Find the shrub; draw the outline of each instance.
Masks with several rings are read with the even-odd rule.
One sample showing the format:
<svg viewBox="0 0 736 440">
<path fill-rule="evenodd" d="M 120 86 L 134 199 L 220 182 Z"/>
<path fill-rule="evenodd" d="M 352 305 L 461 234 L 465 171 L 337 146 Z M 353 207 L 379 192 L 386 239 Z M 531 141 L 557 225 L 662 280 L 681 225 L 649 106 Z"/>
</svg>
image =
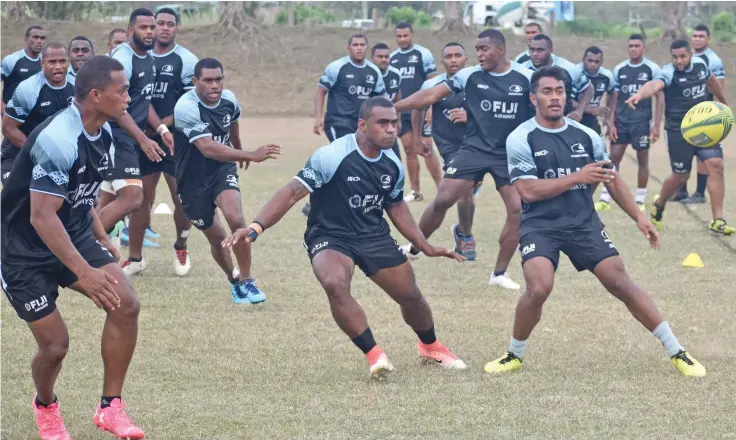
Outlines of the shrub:
<svg viewBox="0 0 736 440">
<path fill-rule="evenodd" d="M 297 25 L 305 22 L 324 23 L 328 23 L 337 21 L 337 16 L 315 5 L 305 5 L 299 4 L 295 6 L 294 20 Z M 288 10 L 281 10 L 276 17 L 276 24 L 288 24 Z"/>
<path fill-rule="evenodd" d="M 712 20 L 711 29 L 713 35 L 718 41 L 727 42 L 733 41 L 736 36 L 736 19 L 732 13 L 724 11 L 715 15 Z"/>
</svg>

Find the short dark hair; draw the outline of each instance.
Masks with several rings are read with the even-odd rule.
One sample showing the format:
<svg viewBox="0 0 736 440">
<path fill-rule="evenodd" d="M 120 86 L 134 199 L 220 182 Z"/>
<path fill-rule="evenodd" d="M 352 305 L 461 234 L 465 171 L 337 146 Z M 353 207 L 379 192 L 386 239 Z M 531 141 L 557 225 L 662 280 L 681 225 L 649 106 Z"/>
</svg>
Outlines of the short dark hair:
<svg viewBox="0 0 736 440">
<path fill-rule="evenodd" d="M 375 57 L 375 52 L 378 50 L 390 50 L 390 48 L 387 44 L 383 42 L 379 42 L 379 43 L 374 44 L 371 50 L 371 55 Z"/>
<path fill-rule="evenodd" d="M 144 17 L 155 17 L 153 13 L 150 9 L 144 8 L 137 8 L 130 14 L 129 23 L 130 26 L 133 26 L 136 21 L 137 17 L 141 16 Z"/>
<path fill-rule="evenodd" d="M 47 44 L 46 44 L 42 50 L 41 53 L 42 60 L 50 49 L 60 49 L 64 50 L 67 55 L 68 55 L 66 46 L 65 46 L 59 42 L 51 42 Z"/>
<path fill-rule="evenodd" d="M 108 43 L 112 40 L 113 36 L 117 33 L 123 33 L 127 35 L 127 31 L 125 29 L 119 28 L 113 28 L 108 35 Z"/>
<path fill-rule="evenodd" d="M 84 101 L 92 89 L 102 90 L 106 89 L 109 85 L 111 81 L 111 73 L 115 71 L 124 71 L 123 65 L 115 59 L 107 56 L 92 56 L 85 63 L 77 73 L 75 81 L 75 98 L 80 101 Z"/>
<path fill-rule="evenodd" d="M 564 83 L 566 80 L 566 75 L 565 71 L 561 68 L 556 66 L 545 66 L 534 72 L 532 76 L 531 81 L 530 90 L 532 94 L 535 94 L 537 91 L 539 83 L 542 78 L 549 77 L 553 78 Z"/>
<path fill-rule="evenodd" d="M 398 29 L 406 29 L 408 28 L 413 34 L 413 29 L 412 25 L 408 22 L 401 22 L 396 25 L 395 30 Z"/>
<path fill-rule="evenodd" d="M 710 31 L 709 27 L 706 25 L 701 23 L 694 27 L 693 31 L 697 31 L 706 32 L 706 34 L 710 37 L 711 34 Z"/>
<path fill-rule="evenodd" d="M 367 44 L 368 44 L 368 40 L 366 36 L 365 35 L 361 33 L 359 33 L 351 35 L 348 41 L 348 45 L 349 47 L 352 43 L 353 39 L 364 39 L 366 43 Z"/>
<path fill-rule="evenodd" d="M 180 25 L 180 19 L 178 14 L 173 9 L 168 7 L 164 7 L 156 11 L 154 18 L 157 18 L 159 14 L 169 14 L 175 17 L 175 21 L 176 25 Z"/>
<path fill-rule="evenodd" d="M 71 44 L 75 41 L 86 41 L 90 46 L 91 51 L 94 52 L 94 46 L 91 40 L 85 36 L 76 36 L 70 40 L 68 48 L 68 52 L 70 53 L 71 51 Z"/>
<path fill-rule="evenodd" d="M 30 37 L 31 31 L 36 30 L 44 30 L 44 28 L 42 26 L 38 25 L 32 25 L 28 27 L 25 32 L 25 36 L 26 38 Z"/>
<path fill-rule="evenodd" d="M 448 42 L 443 48 L 443 50 L 449 47 L 460 47 L 464 51 L 465 49 L 463 45 L 457 42 Z"/>
<path fill-rule="evenodd" d="M 382 97 L 372 97 L 364 101 L 360 108 L 359 118 L 363 120 L 368 120 L 372 116 L 372 112 L 373 108 L 377 107 L 388 108 L 394 108 L 394 104 L 386 98 Z"/>
<path fill-rule="evenodd" d="M 493 44 L 499 47 L 506 47 L 506 42 L 505 37 L 502 32 L 494 29 L 486 29 L 479 33 L 477 37 L 479 39 L 486 38 L 490 39 Z"/>
<path fill-rule="evenodd" d="M 532 41 L 546 41 L 549 48 L 551 49 L 553 48 L 553 44 L 552 40 L 548 35 L 539 33 L 532 38 Z"/>
<path fill-rule="evenodd" d="M 629 36 L 628 40 L 639 40 L 643 42 L 645 42 L 645 39 L 643 35 L 638 33 L 634 33 Z"/>
<path fill-rule="evenodd" d="M 691 50 L 690 45 L 688 41 L 683 39 L 677 39 L 672 42 L 670 46 L 670 50 L 680 49 L 681 48 L 685 48 L 689 51 Z"/>
<path fill-rule="evenodd" d="M 591 46 L 587 48 L 586 48 L 584 52 L 584 58 L 586 57 L 588 53 L 595 55 L 603 55 L 603 52 L 599 47 L 595 46 Z"/>
<path fill-rule="evenodd" d="M 537 27 L 540 33 L 544 32 L 543 31 L 542 25 L 540 23 L 536 22 L 530 22 L 525 25 L 524 24 L 524 28 L 531 27 Z"/>
<path fill-rule="evenodd" d="M 224 74 L 224 69 L 222 63 L 218 60 L 214 58 L 203 58 L 196 63 L 194 70 L 194 76 L 198 79 L 200 78 L 202 69 L 215 69 L 219 68 Z"/>
</svg>

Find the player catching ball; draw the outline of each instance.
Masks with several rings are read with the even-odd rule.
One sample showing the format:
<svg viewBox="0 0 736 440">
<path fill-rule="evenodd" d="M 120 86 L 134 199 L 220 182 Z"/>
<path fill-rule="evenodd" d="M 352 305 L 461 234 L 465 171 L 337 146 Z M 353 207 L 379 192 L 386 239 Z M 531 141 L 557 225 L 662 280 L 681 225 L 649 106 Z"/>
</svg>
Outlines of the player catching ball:
<svg viewBox="0 0 736 440">
<path fill-rule="evenodd" d="M 295 203 L 311 193 L 311 210 L 305 234 L 305 242 L 315 275 L 327 294 L 333 316 L 338 325 L 367 357 L 372 377 L 381 377 L 394 369 L 384 351 L 375 341 L 363 310 L 350 293 L 351 280 L 356 265 L 400 305 L 405 322 L 414 330 L 419 339 L 418 351 L 424 359 L 448 369 L 466 369 L 466 364 L 436 339 L 431 309 L 417 286 L 412 268 L 390 234 L 390 228 L 383 215 L 385 210 L 400 233 L 427 256 L 445 257 L 462 261 L 463 257 L 449 250 L 430 245 L 416 224 L 403 198 L 404 174 L 400 159 L 391 151 L 397 135 L 398 116 L 392 103 L 385 98 L 375 97 L 365 101 L 360 110 L 357 132 L 343 137 L 317 150 L 294 179 L 279 190 L 266 204 L 249 227 L 240 229 L 223 241 L 223 247 L 235 245 L 242 241 L 253 241 L 265 230 L 275 225 Z"/>
</svg>

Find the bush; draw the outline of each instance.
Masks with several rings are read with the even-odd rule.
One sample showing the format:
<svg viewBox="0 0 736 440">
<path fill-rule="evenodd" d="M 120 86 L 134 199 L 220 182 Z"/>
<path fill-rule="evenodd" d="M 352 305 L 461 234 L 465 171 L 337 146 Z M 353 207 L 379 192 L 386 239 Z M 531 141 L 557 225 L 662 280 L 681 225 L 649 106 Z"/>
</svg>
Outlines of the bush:
<svg viewBox="0 0 736 440">
<path fill-rule="evenodd" d="M 411 7 L 392 7 L 385 13 L 385 18 L 395 25 L 401 22 L 407 22 L 416 27 L 430 27 L 432 23 L 432 18 L 426 11 L 418 11 Z"/>
<path fill-rule="evenodd" d="M 736 36 L 736 19 L 732 13 L 724 11 L 715 15 L 712 20 L 711 27 L 711 31 L 713 35 L 718 41 L 727 42 L 733 41 Z"/>
<path fill-rule="evenodd" d="M 585 17 L 577 17 L 574 21 L 558 23 L 558 31 L 563 34 L 582 36 L 589 36 L 603 38 L 616 38 L 625 39 L 632 34 L 641 32 L 639 28 L 630 26 L 627 24 L 615 24 Z M 647 39 L 657 38 L 659 35 L 659 28 L 650 28 L 645 30 Z"/>
<path fill-rule="evenodd" d="M 305 5 L 299 4 L 295 6 L 294 20 L 297 25 L 305 22 L 322 23 L 328 23 L 337 21 L 337 16 L 315 5 Z M 276 24 L 288 24 L 288 10 L 281 10 L 276 17 Z"/>
</svg>

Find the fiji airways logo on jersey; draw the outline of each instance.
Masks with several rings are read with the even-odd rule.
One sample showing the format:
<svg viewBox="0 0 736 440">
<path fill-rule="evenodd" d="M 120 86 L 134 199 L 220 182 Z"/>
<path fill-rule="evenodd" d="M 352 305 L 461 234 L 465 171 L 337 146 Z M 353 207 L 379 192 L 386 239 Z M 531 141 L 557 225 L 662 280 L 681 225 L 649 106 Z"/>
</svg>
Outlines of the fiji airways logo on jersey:
<svg viewBox="0 0 736 440">
<path fill-rule="evenodd" d="M 34 312 L 38 312 L 48 307 L 49 304 L 46 296 L 42 295 L 40 298 L 33 300 L 28 303 L 25 303 L 25 308 L 29 313 L 32 309 Z"/>
<path fill-rule="evenodd" d="M 349 94 L 353 95 L 357 95 L 358 99 L 367 99 L 373 91 L 373 87 L 367 87 L 359 85 L 351 85 L 348 90 Z"/>
<path fill-rule="evenodd" d="M 642 86 L 642 84 L 631 84 L 629 85 L 622 85 L 621 88 L 622 93 L 623 93 L 627 95 L 633 95 L 639 91 L 639 90 Z"/>
<path fill-rule="evenodd" d="M 404 79 L 413 79 L 416 73 L 416 67 L 414 66 L 403 66 L 398 70 L 400 70 L 401 78 Z"/>
<path fill-rule="evenodd" d="M 582 169 L 578 167 L 574 169 L 568 168 L 557 168 L 557 170 L 551 169 L 547 169 L 544 173 L 544 179 L 551 179 L 560 178 L 566 175 L 569 175 Z M 578 184 L 570 188 L 570 191 L 581 190 L 588 188 L 587 184 Z"/>
<path fill-rule="evenodd" d="M 348 201 L 351 208 L 356 209 L 363 209 L 363 215 L 375 210 L 381 209 L 383 205 L 384 197 L 380 195 L 368 195 L 362 196 L 357 194 L 350 197 Z"/>
<path fill-rule="evenodd" d="M 481 109 L 485 112 L 494 112 L 494 118 L 505 119 L 515 119 L 518 108 L 518 103 L 501 101 L 492 101 L 485 99 L 480 102 Z"/>
<path fill-rule="evenodd" d="M 102 181 L 96 181 L 98 182 L 82 183 L 79 186 L 68 193 L 66 199 L 72 206 L 73 209 L 83 205 L 93 207 L 97 197 Z"/>
<path fill-rule="evenodd" d="M 702 85 L 697 85 L 683 89 L 682 93 L 684 97 L 693 99 L 697 99 L 702 97 L 706 94 L 707 84 L 700 84 Z"/>
<path fill-rule="evenodd" d="M 155 83 L 155 84 L 152 96 L 152 99 L 163 99 L 167 93 L 168 83 L 164 81 L 165 82 L 161 82 Z"/>
<path fill-rule="evenodd" d="M 148 83 L 141 91 L 141 96 L 145 96 L 145 99 L 150 100 L 154 91 L 154 83 Z"/>
<path fill-rule="evenodd" d="M 213 136 L 213 140 L 218 143 L 224 144 L 225 145 L 229 145 L 230 135 L 230 133 L 227 133 L 223 135 Z"/>
</svg>

